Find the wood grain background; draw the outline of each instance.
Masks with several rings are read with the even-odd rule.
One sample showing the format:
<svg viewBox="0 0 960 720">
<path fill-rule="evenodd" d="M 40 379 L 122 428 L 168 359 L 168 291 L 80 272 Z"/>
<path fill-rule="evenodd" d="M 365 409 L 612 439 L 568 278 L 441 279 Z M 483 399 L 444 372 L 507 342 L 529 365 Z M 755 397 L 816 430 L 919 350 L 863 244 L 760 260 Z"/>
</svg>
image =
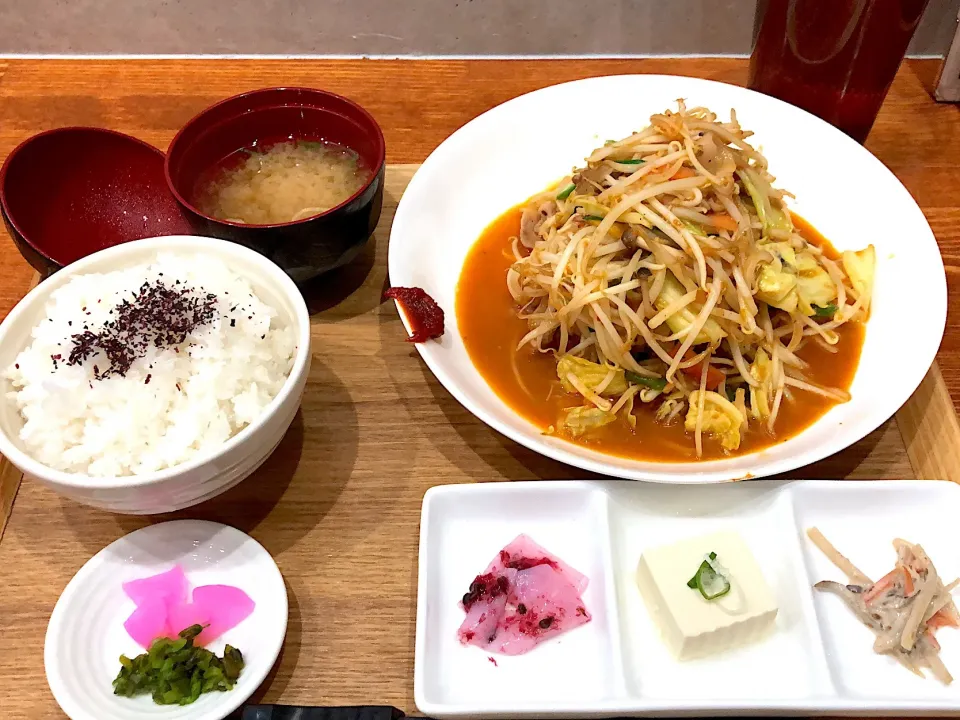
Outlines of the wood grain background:
<svg viewBox="0 0 960 720">
<path fill-rule="evenodd" d="M 425 490 L 434 484 L 585 476 L 583 472 L 542 458 L 488 429 L 453 400 L 431 375 L 408 342 L 394 309 L 380 300 L 386 279 L 387 228 L 411 168 L 393 168 L 388 172 L 385 211 L 374 241 L 356 263 L 307 292 L 313 316 L 314 361 L 302 409 L 278 451 L 255 476 L 213 502 L 173 515 L 223 521 L 252 534 L 274 555 L 288 583 L 291 622 L 281 660 L 256 699 L 297 704 L 390 703 L 412 713 L 413 646 L 419 506 Z M 46 62 L 23 61 L 0 63 L 0 155 L 38 130 L 69 124 L 101 125 L 136 135 L 163 148 L 183 122 L 206 105 L 238 91 L 279 84 L 320 86 L 351 96 L 371 110 L 385 130 L 390 163 L 420 162 L 442 139 L 473 116 L 522 92 L 568 79 L 623 72 L 669 72 L 739 82 L 745 79 L 745 63 L 737 60 L 646 60 L 642 61 L 252 62 Z M 74 504 L 25 481 L 0 548 L 0 716 L 7 718 L 61 718 L 43 674 L 42 646 L 47 619 L 64 585 L 90 556 L 123 534 L 158 520 L 111 515 Z M 928 98 L 936 67 L 912 61 L 903 67 L 868 145 L 900 177 L 922 205 L 942 245 L 952 296 L 957 281 L 960 205 L 955 169 L 960 161 L 960 119 L 954 106 L 937 106 Z M 913 472 L 894 421 L 846 452 L 796 473 L 805 477 L 898 478 Z M 30 283 L 31 273 L 5 237 L 0 238 L 0 316 L 8 312 Z M 939 360 L 954 399 L 960 397 L 960 337 L 953 312 Z"/>
</svg>

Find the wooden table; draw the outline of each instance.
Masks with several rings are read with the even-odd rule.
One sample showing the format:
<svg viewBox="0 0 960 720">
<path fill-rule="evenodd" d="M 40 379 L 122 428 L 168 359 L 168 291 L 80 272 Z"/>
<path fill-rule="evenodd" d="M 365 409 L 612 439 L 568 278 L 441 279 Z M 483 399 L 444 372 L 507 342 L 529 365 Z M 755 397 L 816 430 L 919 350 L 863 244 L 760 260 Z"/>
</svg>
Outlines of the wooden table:
<svg viewBox="0 0 960 720">
<path fill-rule="evenodd" d="M 452 399 L 420 362 L 391 306 L 379 303 L 386 276 L 386 248 L 392 212 L 387 209 L 370 251 L 330 282 L 310 291 L 314 322 L 314 364 L 302 410 L 279 449 L 258 474 L 217 500 L 171 516 L 219 520 L 251 533 L 274 555 L 288 582 L 290 625 L 281 659 L 255 701 L 317 704 L 391 703 L 411 713 L 418 520 L 422 494 L 438 483 L 577 477 L 585 473 L 535 455 L 487 428 Z M 384 129 L 390 164 L 421 162 L 448 134 L 476 115 L 516 95 L 553 83 L 595 75 L 631 72 L 675 73 L 742 83 L 747 75 L 745 61 L 732 59 L 600 61 L 0 61 L 0 158 L 37 131 L 64 125 L 99 125 L 130 133 L 163 148 L 186 119 L 213 102 L 240 91 L 279 84 L 318 86 L 348 95 L 371 110 Z M 62 718 L 45 682 L 42 649 L 47 619 L 65 583 L 93 553 L 127 532 L 161 519 L 117 516 L 78 506 L 28 481 L 23 484 L 0 547 L 0 714 L 5 718 Z M 955 311 L 960 249 L 960 112 L 955 106 L 935 104 L 929 96 L 938 69 L 933 61 L 909 61 L 900 71 L 867 146 L 900 177 L 920 203 L 941 245 Z M 960 401 L 960 329 L 953 311 L 939 357 L 949 394 L 934 372 L 909 408 L 868 438 L 846 452 L 798 472 L 803 477 L 893 478 L 951 474 L 957 469 L 925 451 L 956 438 L 956 418 L 950 407 Z M 4 235 L 0 235 L 0 318 L 26 293 L 34 275 Z M 393 208 L 412 169 L 390 168 L 387 202 Z M 904 301 L 909 303 L 909 287 L 924 278 L 904 278 Z"/>
</svg>

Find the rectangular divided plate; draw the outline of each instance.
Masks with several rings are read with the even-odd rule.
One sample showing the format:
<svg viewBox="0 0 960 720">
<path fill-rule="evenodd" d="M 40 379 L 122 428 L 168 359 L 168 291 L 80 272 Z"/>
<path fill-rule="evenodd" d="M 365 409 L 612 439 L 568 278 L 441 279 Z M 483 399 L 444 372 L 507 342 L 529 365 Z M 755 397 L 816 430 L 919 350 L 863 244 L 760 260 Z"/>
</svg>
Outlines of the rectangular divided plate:
<svg viewBox="0 0 960 720">
<path fill-rule="evenodd" d="M 871 577 L 878 578 L 894 567 L 895 555 L 891 542 L 896 536 L 923 545 L 946 583 L 960 576 L 960 487 L 944 482 L 767 481 L 709 486 L 659 485 L 626 481 L 540 482 L 437 486 L 425 495 L 421 522 L 414 700 L 422 713 L 438 717 L 786 714 L 907 715 L 955 715 L 960 713 L 960 681 L 946 687 L 931 677 L 923 680 L 872 649 L 874 637 L 836 597 L 815 592 L 811 585 L 822 579 L 844 580 L 843 576 L 805 537 L 806 528 L 817 525 L 835 546 Z M 751 548 L 778 600 L 777 631 L 762 642 L 701 660 L 677 662 L 664 647 L 640 597 L 633 577 L 643 549 L 723 529 L 736 530 Z M 583 598 L 594 617 L 590 623 L 544 643 L 525 655 L 507 657 L 460 645 L 456 632 L 465 615 L 457 604 L 471 582 L 502 547 L 523 532 L 591 579 Z M 960 677 L 960 629 L 945 628 L 938 633 L 944 663 Z"/>
</svg>

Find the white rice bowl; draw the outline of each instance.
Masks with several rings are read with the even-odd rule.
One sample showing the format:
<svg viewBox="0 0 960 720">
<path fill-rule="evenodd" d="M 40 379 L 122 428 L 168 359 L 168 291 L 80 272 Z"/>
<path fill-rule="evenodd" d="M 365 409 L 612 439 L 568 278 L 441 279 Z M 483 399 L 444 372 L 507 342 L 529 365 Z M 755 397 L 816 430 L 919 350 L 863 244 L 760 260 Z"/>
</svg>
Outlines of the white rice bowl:
<svg viewBox="0 0 960 720">
<path fill-rule="evenodd" d="M 11 365 L 0 369 L 12 390 L 6 395 L 25 421 L 18 435 L 25 453 L 43 465 L 64 472 L 103 477 L 139 475 L 174 467 L 216 449 L 260 416 L 283 387 L 292 370 L 297 350 L 297 333 L 276 310 L 258 298 L 250 283 L 213 255 L 181 252 L 158 252 L 155 260 L 111 272 L 76 275 L 52 292 L 45 306 L 45 318 L 31 331 L 32 340 Z M 190 332 L 183 343 L 167 347 L 150 346 L 122 375 L 96 376 L 111 364 L 101 352 L 76 365 L 67 365 L 73 335 L 87 327 L 95 332 L 111 319 L 111 311 L 124 299 L 129 299 L 146 281 L 172 287 L 179 281 L 203 297 L 209 292 L 216 296 L 213 319 Z"/>
</svg>

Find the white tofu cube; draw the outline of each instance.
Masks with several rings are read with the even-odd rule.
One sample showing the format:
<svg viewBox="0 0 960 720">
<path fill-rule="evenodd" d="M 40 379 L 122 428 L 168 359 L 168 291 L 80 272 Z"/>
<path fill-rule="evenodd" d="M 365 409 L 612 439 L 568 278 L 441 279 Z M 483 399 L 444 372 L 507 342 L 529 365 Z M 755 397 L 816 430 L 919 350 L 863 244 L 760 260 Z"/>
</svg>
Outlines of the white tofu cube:
<svg viewBox="0 0 960 720">
<path fill-rule="evenodd" d="M 774 597 L 749 549 L 738 534 L 731 532 L 719 532 L 644 551 L 638 564 L 637 582 L 646 606 L 666 645 L 681 660 L 704 656 L 758 640 L 773 629 L 778 609 Z M 696 573 L 707 555 L 712 552 L 717 554 L 716 562 L 729 573 L 730 593 L 709 602 L 697 589 L 692 589 L 686 584 Z"/>
</svg>

